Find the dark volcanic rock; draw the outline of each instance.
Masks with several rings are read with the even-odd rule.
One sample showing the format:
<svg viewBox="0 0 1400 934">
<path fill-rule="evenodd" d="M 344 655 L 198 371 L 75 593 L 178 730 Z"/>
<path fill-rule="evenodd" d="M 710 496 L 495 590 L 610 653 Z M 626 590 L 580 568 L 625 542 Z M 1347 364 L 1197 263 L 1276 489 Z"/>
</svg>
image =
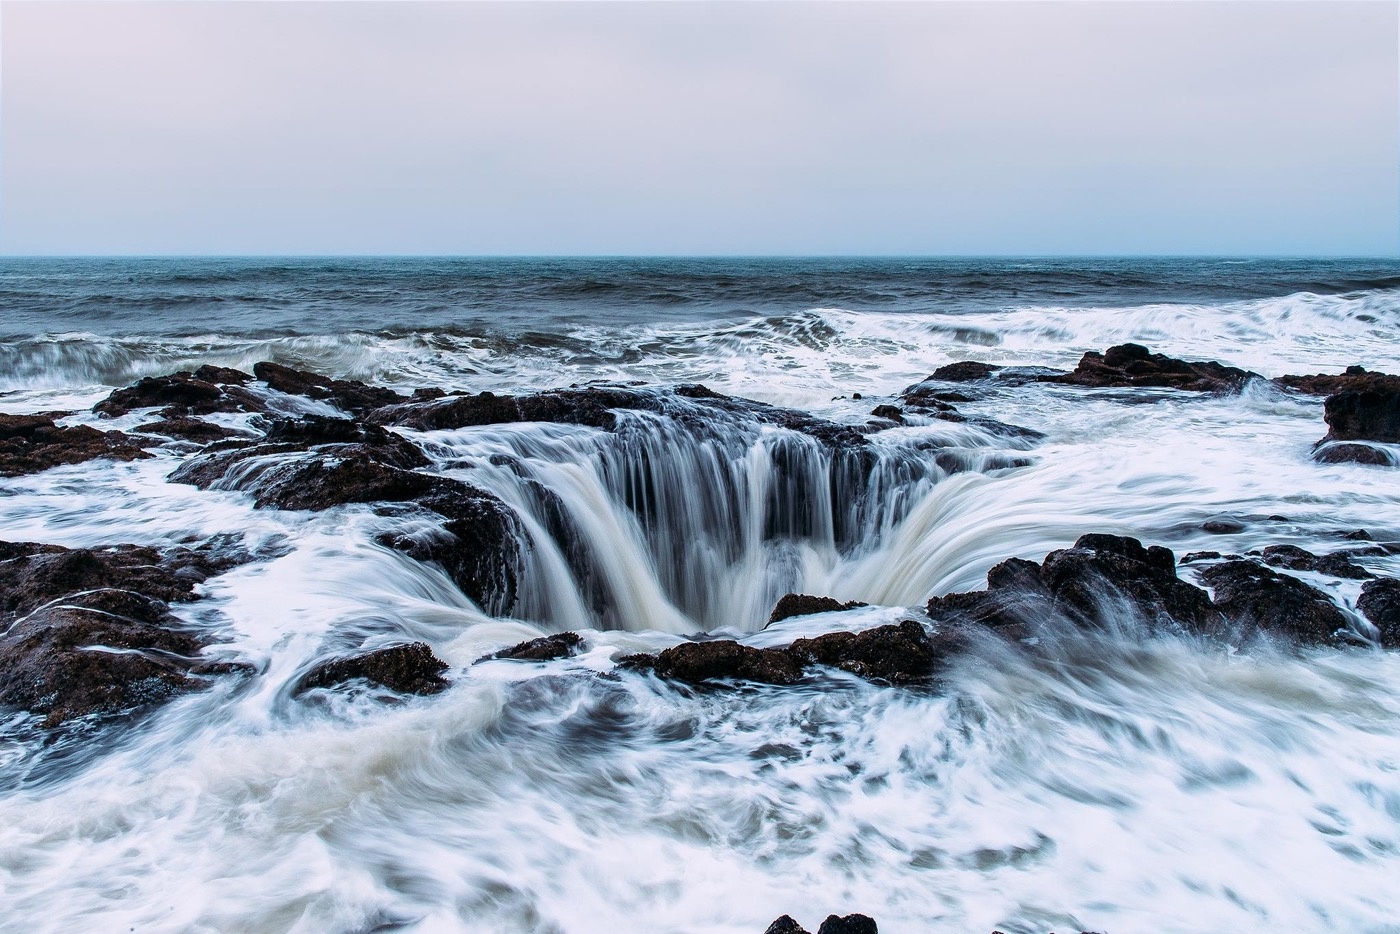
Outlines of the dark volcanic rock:
<svg viewBox="0 0 1400 934">
<path fill-rule="evenodd" d="M 513 511 L 494 495 L 454 479 L 434 476 L 412 469 L 429 463 L 420 450 L 409 441 L 381 427 L 341 419 L 311 418 L 274 422 L 265 443 L 212 451 L 189 459 L 168 478 L 173 482 L 251 493 L 256 507 L 316 511 L 353 503 L 412 503 L 445 518 L 439 532 L 425 536 L 385 535 L 379 542 L 420 560 L 438 562 L 468 597 L 488 612 L 505 613 L 513 605 L 523 529 Z"/>
<path fill-rule="evenodd" d="M 949 595 L 929 601 L 928 613 L 935 618 L 954 618 L 996 627 L 1022 627 L 1055 615 L 1067 615 L 1082 625 L 1105 626 L 1120 618 L 1125 605 L 1146 622 L 1179 626 L 1195 632 L 1214 629 L 1221 620 L 1204 591 L 1176 577 L 1174 553 L 1160 546 L 1145 547 L 1134 538 L 1100 534 L 1082 535 L 1073 548 L 1051 552 L 1040 566 L 1022 559 L 1009 559 L 989 571 L 987 591 Z"/>
<path fill-rule="evenodd" d="M 902 424 L 904 420 L 903 410 L 897 406 L 885 404 L 874 407 L 870 414 L 875 417 L 889 420 Z"/>
<path fill-rule="evenodd" d="M 1288 375 L 1277 378 L 1274 382 L 1280 385 L 1313 395 L 1330 395 L 1345 391 L 1385 390 L 1400 391 L 1400 376 L 1367 371 L 1362 366 L 1351 366 L 1342 374 Z"/>
<path fill-rule="evenodd" d="M 830 914 L 823 922 L 818 930 L 818 934 L 878 934 L 878 930 L 875 920 L 863 914 L 854 913 L 842 917 Z"/>
<path fill-rule="evenodd" d="M 1370 581 L 1363 586 L 1356 608 L 1377 628 L 1380 644 L 1387 648 L 1400 647 L 1400 579 L 1383 578 Z"/>
<path fill-rule="evenodd" d="M 1353 463 L 1370 466 L 1394 467 L 1400 465 L 1395 456 L 1388 450 L 1365 443 L 1348 441 L 1338 442 L 1327 441 L 1324 437 L 1313 450 L 1312 458 L 1315 462 L 1328 464 Z"/>
<path fill-rule="evenodd" d="M 576 632 L 564 632 L 526 641 L 486 656 L 483 660 L 507 660 L 546 661 L 574 656 L 583 646 L 583 639 Z"/>
<path fill-rule="evenodd" d="M 1002 366 L 973 361 L 963 361 L 938 367 L 927 379 L 931 381 L 958 382 L 971 382 L 987 379 L 1000 370 Z"/>
<path fill-rule="evenodd" d="M 1336 553 L 1324 556 L 1318 556 L 1296 546 L 1288 545 L 1266 546 L 1262 552 L 1262 559 L 1269 565 L 1286 569 L 1321 573 L 1334 577 L 1354 579 L 1369 579 L 1374 576 L 1365 569 L 1353 563 L 1351 557 L 1344 553 Z"/>
<path fill-rule="evenodd" d="M 801 665 L 783 649 L 750 647 L 731 640 L 681 643 L 665 650 L 655 657 L 631 657 L 635 664 L 652 668 L 659 677 L 694 685 L 715 680 L 737 680 L 779 685 L 793 684 L 802 677 Z M 648 665 L 642 658 L 652 659 Z"/>
<path fill-rule="evenodd" d="M 1264 630 L 1283 634 L 1309 644 L 1335 644 L 1338 640 L 1338 633 L 1347 630 L 1346 618 L 1334 603 L 1322 592 L 1291 576 L 1278 574 L 1266 566 L 1247 560 L 1232 560 L 1203 569 L 1200 573 L 1203 580 L 1214 589 L 1214 602 L 1225 615 L 1240 621 L 1253 624 Z"/>
<path fill-rule="evenodd" d="M 1190 362 L 1152 353 L 1142 345 L 1129 343 L 1112 347 L 1101 354 L 1093 351 L 1085 353 L 1074 371 L 1061 376 L 1044 377 L 1043 381 L 1090 387 L 1166 387 L 1189 390 L 1213 392 L 1237 391 L 1251 378 L 1262 378 L 1251 372 L 1213 362 Z"/>
<path fill-rule="evenodd" d="M 809 932 L 788 915 L 783 915 L 777 919 L 765 930 L 764 934 L 809 934 Z"/>
<path fill-rule="evenodd" d="M 196 418 L 181 416 L 178 416 L 140 425 L 133 430 L 134 433 L 157 435 L 177 440 L 201 444 L 206 444 L 231 438 L 247 437 L 243 432 Z"/>
<path fill-rule="evenodd" d="M 129 387 L 116 390 L 93 407 L 93 411 L 109 417 L 121 416 L 137 408 L 163 407 L 162 414 L 169 418 L 224 412 L 266 412 L 265 403 L 255 394 L 243 388 L 243 384 L 253 379 L 248 374 L 228 368 L 205 366 L 194 372 L 182 371 L 165 376 L 144 378 Z"/>
<path fill-rule="evenodd" d="M 768 621 L 769 625 L 793 617 L 813 614 L 848 610 L 868 605 L 858 601 L 840 602 L 831 597 L 789 593 L 782 597 L 775 606 Z"/>
<path fill-rule="evenodd" d="M 387 388 L 372 386 L 358 381 L 333 379 L 270 362 L 260 362 L 254 366 L 254 374 L 272 389 L 291 395 L 297 395 L 328 402 L 347 412 L 362 415 L 374 409 L 407 401 L 404 396 Z"/>
<path fill-rule="evenodd" d="M 1218 535 L 1237 534 L 1244 531 L 1246 527 L 1244 523 L 1233 519 L 1218 518 L 1204 521 L 1200 527 L 1205 532 Z"/>
<path fill-rule="evenodd" d="M 0 414 L 0 476 L 17 476 L 31 474 L 61 465 L 74 464 L 98 458 L 128 461 L 147 458 L 152 455 L 141 449 L 141 440 L 118 431 L 103 431 L 84 425 L 65 427 L 56 426 L 53 420 L 45 416 Z"/>
<path fill-rule="evenodd" d="M 700 385 L 684 385 L 669 389 L 643 389 L 615 386 L 557 389 L 519 396 L 499 395 L 490 392 L 396 405 L 377 411 L 371 419 L 377 423 L 426 430 L 451 429 L 484 425 L 529 422 L 573 424 L 611 431 L 619 429 L 617 411 L 640 411 L 666 415 L 701 432 L 718 421 L 747 421 L 781 427 L 813 437 L 829 446 L 861 448 L 868 443 L 858 429 L 820 419 L 806 413 L 722 395 Z"/>
<path fill-rule="evenodd" d="M 1328 397 L 1324 403 L 1324 418 L 1330 430 L 1323 441 L 1374 441 L 1400 444 L 1400 385 L 1385 388 L 1376 388 L 1361 390 L 1347 390 Z"/>
<path fill-rule="evenodd" d="M 300 694 L 313 689 L 333 687 L 354 680 L 365 680 L 400 693 L 430 695 L 444 690 L 450 683 L 441 675 L 449 666 L 435 656 L 427 644 L 419 642 L 381 649 L 358 655 L 320 663 L 307 672 L 296 684 L 292 693 Z"/>
<path fill-rule="evenodd" d="M 242 666 L 213 663 L 198 655 L 208 641 L 184 627 L 168 610 L 167 601 L 193 600 L 195 584 L 248 558 L 243 554 L 177 548 L 166 551 L 127 545 L 104 549 L 67 549 L 51 545 L 0 542 L 0 619 L 9 625 L 0 639 L 0 704 L 44 715 L 50 728 L 87 714 L 115 715 L 137 712 L 173 695 L 201 688 L 208 683 L 203 676 L 241 670 Z"/>
<path fill-rule="evenodd" d="M 882 626 L 859 632 L 836 632 L 794 641 L 787 649 L 789 656 L 804 664 L 817 664 L 839 669 L 869 680 L 900 685 L 927 680 L 944 654 L 962 647 L 953 633 L 939 633 L 942 637 L 937 645 L 922 625 L 910 619 L 895 625 Z"/>
</svg>

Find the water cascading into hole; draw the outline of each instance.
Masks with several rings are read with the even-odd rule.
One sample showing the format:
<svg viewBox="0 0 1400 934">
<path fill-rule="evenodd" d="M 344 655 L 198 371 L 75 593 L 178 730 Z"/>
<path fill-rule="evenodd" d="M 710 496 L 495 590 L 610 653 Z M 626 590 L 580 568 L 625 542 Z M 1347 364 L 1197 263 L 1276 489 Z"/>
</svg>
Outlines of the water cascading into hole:
<svg viewBox="0 0 1400 934">
<path fill-rule="evenodd" d="M 615 432 L 549 424 L 498 426 L 447 433 L 431 439 L 456 465 L 471 465 L 462 476 L 500 496 L 520 513 L 530 539 L 515 616 L 554 627 L 690 632 L 720 628 L 760 629 L 777 599 L 789 591 L 831 593 L 843 565 L 873 552 L 942 478 L 965 466 L 916 444 L 831 445 L 805 434 L 746 421 L 708 423 L 703 431 L 663 414 L 622 412 Z"/>
</svg>

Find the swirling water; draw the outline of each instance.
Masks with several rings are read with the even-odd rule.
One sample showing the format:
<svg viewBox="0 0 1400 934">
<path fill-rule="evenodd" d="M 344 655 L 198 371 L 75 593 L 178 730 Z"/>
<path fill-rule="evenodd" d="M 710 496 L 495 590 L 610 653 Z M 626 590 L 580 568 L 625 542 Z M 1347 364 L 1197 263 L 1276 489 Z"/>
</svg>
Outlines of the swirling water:
<svg viewBox="0 0 1400 934">
<path fill-rule="evenodd" d="M 360 506 L 313 514 L 254 510 L 246 496 L 165 483 L 181 454 L 127 464 L 93 462 L 0 482 L 0 538 L 77 545 L 189 542 L 232 532 L 276 555 L 207 582 L 205 599 L 179 611 L 227 640 L 211 651 L 257 664 L 258 676 L 180 699 L 133 727 L 46 745 L 15 715 L 0 740 L 0 926 L 21 930 L 371 931 L 759 931 L 784 911 L 812 926 L 829 912 L 866 911 L 887 931 L 1400 931 L 1400 663 L 1394 654 L 1215 643 L 1145 632 L 1128 616 L 1113 633 L 1061 635 L 1033 656 L 987 640 L 958 662 L 939 692 L 897 691 L 834 675 L 794 688 L 695 693 L 615 670 L 611 658 L 706 630 L 769 645 L 817 630 L 871 626 L 915 615 L 930 595 L 981 587 L 988 567 L 1011 555 L 1037 559 L 1088 531 L 1128 533 L 1182 552 L 1291 543 L 1329 552 L 1349 529 L 1400 541 L 1400 484 L 1384 469 L 1312 463 L 1322 403 L 1256 382 L 1237 396 L 1087 391 L 1043 384 L 997 389 L 959 409 L 1043 432 L 1035 443 L 967 423 L 917 422 L 870 436 L 878 467 L 854 489 L 831 454 L 802 436 L 747 422 L 698 433 L 666 417 L 632 412 L 613 435 L 575 426 L 517 425 L 415 433 L 439 471 L 487 487 L 518 510 L 535 544 L 512 617 L 488 616 L 436 570 L 374 544 L 389 519 Z M 854 424 L 939 365 L 960 359 L 1067 368 L 1085 351 L 1132 339 L 1181 357 L 1218 360 L 1265 374 L 1400 368 L 1400 264 L 1333 260 L 383 260 L 7 260 L 0 264 L 0 411 L 78 410 L 139 377 L 207 363 L 245 367 L 265 359 L 403 388 L 515 391 L 601 380 L 659 385 L 688 382 Z M 404 701 L 368 691 L 295 701 L 289 686 L 311 663 L 342 651 L 422 639 L 454 667 L 448 693 Z M 587 631 L 587 654 L 541 666 L 472 661 L 512 641 L 567 628 Z M 790 589 L 867 602 L 870 607 L 762 628 L 774 600 Z M 1245 531 L 1222 540 L 1200 528 L 1217 515 L 1243 519 Z M 1358 585 L 1309 575 L 1350 610 Z M 552 508 L 565 510 L 574 536 L 558 543 L 548 533 Z M 1400 575 L 1396 557 L 1366 557 L 1376 574 Z"/>
</svg>

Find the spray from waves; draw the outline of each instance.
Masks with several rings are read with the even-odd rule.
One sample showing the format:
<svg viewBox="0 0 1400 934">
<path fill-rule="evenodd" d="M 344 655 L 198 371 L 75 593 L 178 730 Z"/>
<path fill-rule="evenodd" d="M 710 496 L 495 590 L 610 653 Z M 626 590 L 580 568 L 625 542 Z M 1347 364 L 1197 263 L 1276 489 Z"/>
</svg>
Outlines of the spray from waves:
<svg viewBox="0 0 1400 934">
<path fill-rule="evenodd" d="M 504 331 L 486 325 L 423 331 L 390 327 L 383 331 L 265 336 L 113 337 L 78 332 L 19 339 L 0 346 L 0 391 L 20 392 L 78 386 L 123 386 L 143 377 L 210 364 L 248 369 L 261 360 L 407 389 L 427 385 L 470 391 L 511 391 L 584 381 L 706 382 L 723 391 L 777 403 L 820 407 L 835 391 L 889 394 L 919 379 L 940 364 L 970 357 L 997 363 L 1071 367 L 1083 352 L 1130 340 L 1189 359 L 1215 359 L 1273 376 L 1291 370 L 1343 367 L 1358 362 L 1379 369 L 1400 365 L 1393 337 L 1400 325 L 1400 290 L 1382 290 L 1328 295 L 1307 293 L 1217 305 L 1151 305 L 1109 308 L 1038 307 L 966 312 L 853 312 L 830 308 L 791 314 L 622 326 L 558 322 L 558 327 Z"/>
</svg>

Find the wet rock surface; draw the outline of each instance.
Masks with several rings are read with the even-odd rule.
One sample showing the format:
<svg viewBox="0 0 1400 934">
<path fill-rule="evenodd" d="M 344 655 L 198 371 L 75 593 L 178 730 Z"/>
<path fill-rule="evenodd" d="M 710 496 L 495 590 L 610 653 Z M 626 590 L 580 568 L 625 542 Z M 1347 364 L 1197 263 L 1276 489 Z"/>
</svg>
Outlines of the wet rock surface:
<svg viewBox="0 0 1400 934">
<path fill-rule="evenodd" d="M 550 661 L 575 655 L 583 648 L 583 639 L 576 632 L 564 632 L 526 641 L 486 656 L 482 660 Z"/>
<path fill-rule="evenodd" d="M 666 415 L 703 433 L 714 420 L 746 420 L 784 428 L 813 437 L 830 447 L 861 447 L 868 443 L 859 430 L 812 416 L 807 413 L 723 395 L 699 385 L 684 385 L 669 389 L 643 389 L 615 386 L 558 389 L 523 395 L 498 395 L 487 391 L 476 395 L 450 396 L 427 402 L 413 402 L 387 407 L 370 416 L 375 423 L 425 430 L 453 429 L 496 424 L 535 422 L 571 424 L 613 431 L 619 430 L 618 411 L 635 411 Z"/>
<path fill-rule="evenodd" d="M 871 918 L 863 914 L 854 913 L 843 916 L 830 914 L 820 925 L 817 934 L 878 934 L 877 923 Z M 764 934 L 808 934 L 810 933 L 789 915 L 783 915 L 777 919 L 765 930 Z"/>
<path fill-rule="evenodd" d="M 173 696 L 208 686 L 209 676 L 244 670 L 242 666 L 212 661 L 200 655 L 208 636 L 185 627 L 169 610 L 169 602 L 193 600 L 195 584 L 250 558 L 230 548 L 200 550 L 177 548 L 164 551 L 127 545 L 104 549 L 68 549 L 53 545 L 2 542 L 0 546 L 0 618 L 7 627 L 0 639 L 0 705 L 43 715 L 46 727 L 57 727 L 73 719 L 90 715 L 116 716 L 137 713 Z"/>
<path fill-rule="evenodd" d="M 1323 556 L 1319 556 L 1293 545 L 1275 545 L 1264 547 L 1261 556 L 1266 564 L 1290 570 L 1321 573 L 1332 577 L 1352 579 L 1368 579 L 1374 576 L 1369 571 L 1353 562 L 1351 555 L 1344 553 L 1335 553 Z"/>
<path fill-rule="evenodd" d="M 417 472 L 429 461 L 412 442 L 377 425 L 332 418 L 309 417 L 274 421 L 261 444 L 236 444 L 189 458 L 168 479 L 206 489 L 236 490 L 252 494 L 256 508 L 319 511 L 346 504 L 391 503 L 415 505 L 444 519 L 435 534 L 413 535 L 386 533 L 378 541 L 420 560 L 439 563 L 468 597 L 490 613 L 505 613 L 513 605 L 523 529 L 513 511 L 495 496 L 458 480 Z"/>
<path fill-rule="evenodd" d="M 1101 388 L 1171 388 L 1215 393 L 1239 391 L 1249 379 L 1262 378 L 1257 374 L 1211 361 L 1191 362 L 1153 353 L 1142 344 L 1129 343 L 1111 347 L 1102 353 L 1092 351 L 1085 353 L 1074 371 L 1066 375 L 1043 377 L 1043 381 L 1071 385 Z"/>
<path fill-rule="evenodd" d="M 830 597 L 791 593 L 779 598 L 768 620 L 769 625 L 785 619 L 819 613 L 838 612 L 868 605 L 859 601 L 842 602 Z"/>
<path fill-rule="evenodd" d="M 407 401 L 405 397 L 388 388 L 369 385 L 359 381 L 334 379 L 270 362 L 260 362 L 254 366 L 254 375 L 276 391 L 327 402 L 348 413 L 363 415 L 375 409 Z"/>
<path fill-rule="evenodd" d="M 785 647 L 754 648 L 728 639 L 681 643 L 655 655 L 631 655 L 618 660 L 623 667 L 650 670 L 663 679 L 695 685 L 716 681 L 737 681 L 790 686 L 803 679 L 807 666 L 836 668 L 874 682 L 894 685 L 922 683 L 934 675 L 942 662 L 965 647 L 959 633 L 952 630 L 931 635 L 923 625 L 910 619 L 897 624 L 882 626 L 859 632 L 838 632 L 797 640 Z"/>
<path fill-rule="evenodd" d="M 1306 644 L 1339 644 L 1348 627 L 1347 620 L 1338 607 L 1321 591 L 1291 576 L 1279 574 L 1264 565 L 1248 560 L 1231 560 L 1204 568 L 1200 576 L 1214 591 L 1214 603 L 1228 618 L 1253 625 L 1265 631 L 1280 634 Z"/>
<path fill-rule="evenodd" d="M 139 408 L 161 407 L 161 415 L 167 419 L 217 413 L 248 412 L 265 412 L 266 404 L 262 398 L 243 387 L 254 378 L 243 371 L 223 367 L 203 366 L 193 372 L 183 371 L 163 376 L 143 378 L 131 386 L 116 390 L 93 407 L 93 411 L 104 416 L 117 417 Z"/>
<path fill-rule="evenodd" d="M 57 426 L 52 418 L 44 415 L 0 415 L 0 476 L 19 476 L 32 474 L 57 466 L 81 463 L 98 458 L 126 461 L 148 458 L 150 454 L 142 449 L 142 444 L 149 442 L 118 431 L 104 431 L 85 425 L 67 427 Z"/>
<path fill-rule="evenodd" d="M 1369 466 L 1393 467 L 1400 466 L 1400 461 L 1393 452 L 1380 447 L 1360 442 L 1330 442 L 1325 439 L 1319 441 L 1312 454 L 1313 460 L 1319 463 L 1328 464 L 1352 463 Z"/>
<path fill-rule="evenodd" d="M 1362 588 L 1356 607 L 1378 631 L 1378 640 L 1384 648 L 1400 648 L 1400 581 L 1392 578 L 1380 578 L 1366 583 Z"/>
<path fill-rule="evenodd" d="M 1346 391 L 1400 391 L 1400 376 L 1368 371 L 1360 365 L 1348 367 L 1343 374 L 1287 375 L 1274 379 L 1277 384 L 1303 393 L 1326 396 Z"/>
<path fill-rule="evenodd" d="M 385 648 L 357 655 L 335 659 L 317 664 L 297 681 L 292 694 L 299 695 L 316 688 L 332 688 L 357 680 L 366 681 L 400 693 L 424 695 L 436 694 L 447 688 L 450 682 L 441 675 L 450 667 L 435 655 L 426 643 L 419 642 Z"/>
<path fill-rule="evenodd" d="M 1400 377 L 1394 385 L 1365 389 L 1349 389 L 1327 397 L 1324 403 L 1324 418 L 1329 430 L 1323 441 L 1371 441 L 1400 444 Z"/>
<path fill-rule="evenodd" d="M 248 437 L 247 433 L 200 419 L 186 416 L 175 416 L 137 426 L 132 432 L 136 434 L 148 434 L 203 445 L 232 438 Z"/>
</svg>

